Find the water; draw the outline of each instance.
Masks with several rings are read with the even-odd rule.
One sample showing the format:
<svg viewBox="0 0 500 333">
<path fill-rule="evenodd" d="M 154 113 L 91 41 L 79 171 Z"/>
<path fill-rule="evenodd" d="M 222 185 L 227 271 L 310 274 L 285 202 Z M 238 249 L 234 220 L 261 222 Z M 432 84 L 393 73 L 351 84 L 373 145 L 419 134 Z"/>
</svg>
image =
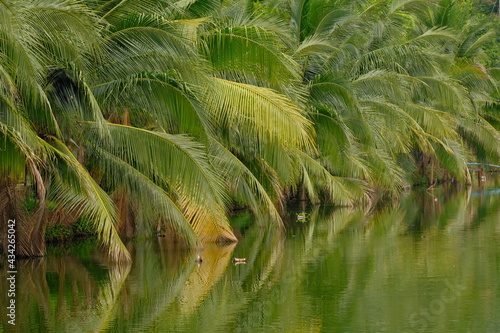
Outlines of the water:
<svg viewBox="0 0 500 333">
<path fill-rule="evenodd" d="M 108 263 L 93 243 L 81 243 L 66 250 L 54 249 L 43 259 L 17 261 L 18 271 L 16 278 L 16 327 L 7 323 L 6 262 L 2 260 L 0 270 L 0 303 L 1 309 L 0 332 L 373 332 L 500 332 L 500 291 L 498 287 L 500 272 L 500 177 L 490 177 L 486 186 L 466 189 L 438 188 L 416 190 L 404 195 L 401 200 L 369 209 L 334 209 L 326 207 L 308 208 L 309 218 L 305 223 L 295 221 L 293 208 L 285 235 L 270 234 L 253 227 L 249 215 L 240 215 L 235 222 L 242 239 L 237 245 L 221 246 L 207 246 L 202 253 L 203 261 L 200 266 L 194 261 L 198 254 L 168 243 L 164 239 L 142 240 L 127 244 L 135 260 L 131 265 L 119 266 Z M 232 264 L 232 257 L 247 257 L 247 264 Z"/>
</svg>

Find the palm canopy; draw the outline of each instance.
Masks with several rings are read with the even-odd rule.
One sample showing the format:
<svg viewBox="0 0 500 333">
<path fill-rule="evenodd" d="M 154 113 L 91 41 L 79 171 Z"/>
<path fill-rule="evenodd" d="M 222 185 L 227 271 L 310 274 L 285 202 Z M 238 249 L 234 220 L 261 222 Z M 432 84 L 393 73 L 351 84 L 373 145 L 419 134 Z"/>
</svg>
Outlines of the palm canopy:
<svg viewBox="0 0 500 333">
<path fill-rule="evenodd" d="M 490 68 L 484 48 L 496 35 L 487 21 L 469 20 L 470 14 L 453 0 L 343 1 L 304 0 L 247 2 L 191 1 L 36 1 L 1 1 L 0 6 L 0 134 L 3 144 L 0 154 L 1 185 L 18 191 L 16 184 L 29 183 L 38 206 L 35 212 L 17 212 L 22 218 L 27 241 L 38 245 L 23 250 L 23 254 L 43 253 L 44 216 L 48 200 L 68 215 L 89 217 L 102 240 L 116 257 L 127 259 L 127 253 L 118 235 L 126 211 L 133 214 L 135 223 L 162 225 L 174 230 L 191 245 L 198 246 L 203 241 L 235 241 L 226 212 L 236 205 L 250 208 L 260 224 L 282 228 L 281 212 L 289 199 L 299 197 L 345 205 L 369 199 L 371 191 L 382 190 L 396 194 L 423 173 L 440 168 L 456 179 L 467 179 L 466 162 L 475 157 L 497 162 L 500 155 L 498 148 L 498 69 Z M 0 204 L 18 207 L 2 199 Z"/>
</svg>

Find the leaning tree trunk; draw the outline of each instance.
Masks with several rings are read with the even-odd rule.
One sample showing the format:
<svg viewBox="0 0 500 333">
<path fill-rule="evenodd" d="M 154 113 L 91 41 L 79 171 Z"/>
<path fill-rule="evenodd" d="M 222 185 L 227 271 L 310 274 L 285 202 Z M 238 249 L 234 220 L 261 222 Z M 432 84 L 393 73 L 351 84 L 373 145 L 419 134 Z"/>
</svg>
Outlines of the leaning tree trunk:
<svg viewBox="0 0 500 333">
<path fill-rule="evenodd" d="M 30 214 L 26 211 L 25 204 L 27 197 L 27 190 L 26 186 L 17 184 L 13 182 L 3 182 L 0 186 L 0 215 L 2 218 L 0 225 L 0 243 L 5 253 L 7 242 L 7 225 L 9 220 L 15 221 L 15 235 L 16 255 L 22 257 L 34 257 L 43 256 L 45 252 L 45 235 L 46 221 L 45 217 L 46 213 L 45 204 L 45 200 L 38 200 L 38 207 Z"/>
<path fill-rule="evenodd" d="M 7 247 L 8 225 L 13 224 L 16 236 L 16 255 L 18 248 L 18 233 L 20 222 L 26 218 L 26 210 L 23 205 L 25 196 L 15 182 L 8 180 L 3 180 L 0 185 L 0 215 L 2 219 L 1 222 L 0 232 L 2 251 L 7 252 Z"/>
<path fill-rule="evenodd" d="M 22 257 L 37 257 L 44 256 L 45 252 L 45 232 L 48 222 L 46 218 L 46 190 L 49 180 L 45 182 L 39 169 L 34 163 L 30 163 L 28 166 L 34 178 L 34 183 L 36 187 L 35 198 L 36 198 L 35 207 L 33 211 L 27 219 L 23 220 L 19 226 L 18 232 L 19 236 L 19 246 L 18 255 Z"/>
<path fill-rule="evenodd" d="M 136 231 L 134 213 L 133 214 L 132 204 L 129 197 L 123 188 L 118 188 L 111 196 L 116 206 L 119 215 L 119 219 L 117 228 L 120 236 L 126 239 L 130 239 L 134 237 Z"/>
<path fill-rule="evenodd" d="M 7 242 L 8 228 L 9 220 L 16 220 L 16 209 L 12 205 L 13 201 L 11 199 L 15 192 L 16 185 L 13 183 L 5 181 L 0 181 L 0 239 L 0 253 L 5 253 L 7 250 Z"/>
<path fill-rule="evenodd" d="M 17 232 L 18 238 L 18 244 L 17 255 L 21 257 L 37 257 L 44 256 L 45 252 L 45 233 L 47 224 L 46 217 L 46 208 L 41 206 L 26 218 L 21 220 L 18 226 Z"/>
</svg>

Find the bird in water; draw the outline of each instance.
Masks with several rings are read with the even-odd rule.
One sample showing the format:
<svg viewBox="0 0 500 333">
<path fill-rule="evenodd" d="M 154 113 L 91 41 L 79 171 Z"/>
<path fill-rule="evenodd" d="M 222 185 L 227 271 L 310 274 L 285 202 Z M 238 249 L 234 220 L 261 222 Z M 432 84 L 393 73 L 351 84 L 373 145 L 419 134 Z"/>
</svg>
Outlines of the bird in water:
<svg viewBox="0 0 500 333">
<path fill-rule="evenodd" d="M 246 264 L 247 260 L 246 258 L 233 258 L 233 263 L 236 264 Z"/>
</svg>

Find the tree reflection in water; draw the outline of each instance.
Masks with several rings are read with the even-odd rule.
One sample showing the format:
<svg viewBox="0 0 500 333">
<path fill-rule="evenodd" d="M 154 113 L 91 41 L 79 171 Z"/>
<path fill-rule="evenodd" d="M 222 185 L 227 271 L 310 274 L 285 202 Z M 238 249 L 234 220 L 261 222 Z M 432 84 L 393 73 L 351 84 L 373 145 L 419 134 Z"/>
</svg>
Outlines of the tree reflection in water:
<svg viewBox="0 0 500 333">
<path fill-rule="evenodd" d="M 349 208 L 337 209 L 315 207 L 308 210 L 309 221 L 301 224 L 290 218 L 286 234 L 272 233 L 255 226 L 236 231 L 244 235 L 237 245 L 205 246 L 202 252 L 189 251 L 162 238 L 133 242 L 128 245 L 134 259 L 131 265 L 120 266 L 102 261 L 99 251 L 82 247 L 64 254 L 51 253 L 45 258 L 18 261 L 17 290 L 17 325 L 10 328 L 4 315 L 0 321 L 4 331 L 21 332 L 39 331 L 48 332 L 230 332 L 304 332 L 327 331 L 380 332 L 431 330 L 443 332 L 488 331 L 500 323 L 496 310 L 500 301 L 496 288 L 500 265 L 500 229 L 497 222 L 500 214 L 500 197 L 495 190 L 500 187 L 494 178 L 483 188 L 464 189 L 440 188 L 415 190 L 403 196 L 398 202 L 379 206 L 370 210 Z M 4 260 L 0 272 L 0 290 L 6 290 L 6 268 Z M 452 292 L 450 285 L 458 286 L 451 302 L 439 301 L 445 292 Z M 232 257 L 247 257 L 246 264 L 233 265 Z M 5 310 L 7 299 L 2 294 L 0 305 Z M 204 259 L 199 265 L 194 261 L 199 253 Z"/>
</svg>

